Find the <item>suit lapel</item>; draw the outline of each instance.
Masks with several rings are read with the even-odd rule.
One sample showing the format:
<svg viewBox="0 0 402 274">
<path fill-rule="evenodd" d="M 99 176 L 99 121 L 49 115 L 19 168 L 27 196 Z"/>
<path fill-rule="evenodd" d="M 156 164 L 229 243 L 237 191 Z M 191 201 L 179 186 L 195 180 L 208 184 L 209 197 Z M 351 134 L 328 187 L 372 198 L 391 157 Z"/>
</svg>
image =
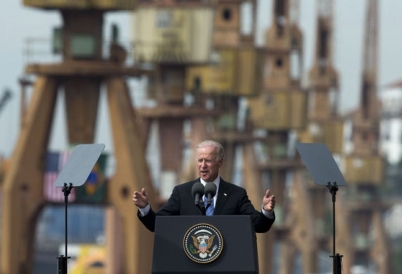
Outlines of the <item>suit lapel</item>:
<svg viewBox="0 0 402 274">
<path fill-rule="evenodd" d="M 221 178 L 220 181 L 217 199 L 216 205 L 214 211 L 214 215 L 220 215 L 220 213 L 224 207 L 225 204 L 228 198 L 229 193 L 228 193 L 227 189 L 229 185 L 229 183 L 225 181 Z"/>
</svg>

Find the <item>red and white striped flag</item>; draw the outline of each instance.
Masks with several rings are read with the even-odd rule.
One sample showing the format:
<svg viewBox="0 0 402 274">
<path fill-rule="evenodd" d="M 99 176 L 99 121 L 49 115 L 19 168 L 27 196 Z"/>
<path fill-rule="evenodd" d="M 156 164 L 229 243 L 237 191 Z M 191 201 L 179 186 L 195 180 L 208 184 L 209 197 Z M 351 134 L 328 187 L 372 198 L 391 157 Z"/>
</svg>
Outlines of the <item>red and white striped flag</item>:
<svg viewBox="0 0 402 274">
<path fill-rule="evenodd" d="M 46 168 L 44 178 L 44 194 L 45 198 L 50 202 L 64 202 L 64 193 L 61 187 L 55 187 L 54 185 L 57 178 L 60 172 L 66 163 L 68 159 L 71 152 L 67 151 L 65 152 L 48 152 L 46 156 Z M 68 196 L 68 201 L 71 202 L 75 201 L 75 189 L 73 188 Z"/>
</svg>

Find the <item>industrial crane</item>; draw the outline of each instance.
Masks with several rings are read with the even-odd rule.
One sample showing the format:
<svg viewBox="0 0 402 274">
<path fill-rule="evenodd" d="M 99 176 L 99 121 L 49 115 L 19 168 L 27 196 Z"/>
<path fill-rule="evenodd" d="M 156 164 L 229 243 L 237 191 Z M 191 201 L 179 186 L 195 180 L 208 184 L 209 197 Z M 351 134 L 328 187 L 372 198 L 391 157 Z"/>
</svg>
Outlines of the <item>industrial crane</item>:
<svg viewBox="0 0 402 274">
<path fill-rule="evenodd" d="M 0 99 L 0 114 L 1 112 L 5 106 L 7 102 L 8 102 L 12 95 L 11 96 L 11 91 L 7 89 L 6 89 L 3 94 L 1 98 Z"/>
<path fill-rule="evenodd" d="M 32 273 L 34 259 L 33 255 L 35 234 L 35 225 L 42 210 L 49 201 L 43 191 L 46 168 L 45 159 L 59 90 L 63 90 L 65 96 L 68 137 L 69 144 L 94 143 L 99 98 L 102 86 L 106 86 L 108 106 L 114 143 L 114 153 L 117 165 L 116 171 L 109 181 L 112 186 L 107 193 L 102 205 L 111 205 L 121 221 L 120 232 L 112 233 L 125 236 L 120 249 L 113 249 L 118 243 L 117 237 L 109 238 L 110 254 L 119 254 L 119 260 L 116 264 L 120 269 L 112 273 L 143 273 L 150 272 L 150 266 L 141 262 L 151 260 L 151 249 L 144 242 L 152 243 L 152 236 L 136 222 L 128 208 L 132 207 L 131 193 L 145 186 L 152 197 L 153 190 L 143 147 L 140 130 L 136 123 L 136 114 L 132 108 L 130 96 L 125 77 L 136 77 L 152 72 L 133 66 L 126 66 L 125 61 L 127 54 L 116 42 L 109 47 L 109 56 L 104 56 L 102 49 L 104 44 L 103 30 L 104 14 L 112 10 L 134 10 L 135 1 L 116 1 L 111 2 L 95 1 L 37 1 L 23 0 L 24 5 L 47 10 L 51 9 L 59 11 L 62 19 L 62 26 L 54 29 L 55 46 L 53 51 L 62 54 L 62 61 L 57 63 L 30 63 L 25 68 L 25 74 L 36 76 L 33 85 L 32 95 L 26 109 L 26 115 L 7 169 L 7 174 L 1 186 L 2 195 L 1 206 L 1 233 L 0 272 L 12 274 L 17 273 Z"/>
<path fill-rule="evenodd" d="M 350 269 L 353 265 L 366 264 L 373 261 L 379 273 L 390 273 L 389 250 L 381 215 L 386 209 L 385 203 L 379 199 L 379 189 L 383 181 L 384 162 L 379 152 L 379 101 L 377 97 L 378 44 L 378 0 L 371 0 L 366 2 L 367 8 L 363 54 L 363 68 L 361 82 L 360 104 L 352 119 L 352 138 L 354 149 L 352 153 L 345 157 L 345 177 L 355 192 L 350 194 L 346 210 L 349 219 L 348 228 L 350 240 L 344 250 L 346 254 L 346 269 Z"/>
<path fill-rule="evenodd" d="M 2 95 L 0 99 L 0 115 L 1 113 L 1 112 L 4 108 L 6 104 L 11 98 L 11 91 L 7 89 L 6 89 Z M 3 159 L 2 155 L 0 155 L 0 184 L 1 184 L 4 174 L 4 170 Z"/>
</svg>

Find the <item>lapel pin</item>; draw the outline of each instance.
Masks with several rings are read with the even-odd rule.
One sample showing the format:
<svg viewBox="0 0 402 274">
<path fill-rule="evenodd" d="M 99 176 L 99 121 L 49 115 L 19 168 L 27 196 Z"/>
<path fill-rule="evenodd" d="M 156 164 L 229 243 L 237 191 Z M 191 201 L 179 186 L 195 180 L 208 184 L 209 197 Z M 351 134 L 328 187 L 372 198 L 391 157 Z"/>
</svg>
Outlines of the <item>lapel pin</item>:
<svg viewBox="0 0 402 274">
<path fill-rule="evenodd" d="M 224 196 L 227 196 L 226 192 L 225 194 L 224 192 Z"/>
</svg>

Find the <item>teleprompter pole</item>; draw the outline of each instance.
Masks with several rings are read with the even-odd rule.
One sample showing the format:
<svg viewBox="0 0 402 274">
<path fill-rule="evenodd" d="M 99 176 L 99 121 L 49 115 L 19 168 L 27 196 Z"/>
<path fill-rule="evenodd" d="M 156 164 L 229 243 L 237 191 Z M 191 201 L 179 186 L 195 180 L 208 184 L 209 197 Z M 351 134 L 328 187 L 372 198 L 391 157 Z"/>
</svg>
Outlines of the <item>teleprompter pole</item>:
<svg viewBox="0 0 402 274">
<path fill-rule="evenodd" d="M 68 224 L 67 219 L 68 197 L 73 187 L 78 187 L 84 184 L 87 180 L 93 168 L 105 147 L 105 144 L 79 144 L 72 151 L 66 163 L 57 178 L 54 184 L 57 187 L 62 187 L 62 191 L 64 192 L 65 212 L 65 254 L 58 257 L 58 274 L 67 274 L 67 264 L 69 258 L 67 254 L 68 236 Z"/>
<path fill-rule="evenodd" d="M 333 256 L 329 256 L 333 258 L 333 274 L 341 274 L 342 266 L 342 258 L 343 256 L 338 253 L 336 253 L 335 244 L 336 235 L 335 233 L 336 229 L 335 222 L 335 211 L 336 193 L 338 189 L 338 187 L 336 183 L 332 184 L 328 181 L 327 187 L 332 195 L 333 211 Z"/>
<path fill-rule="evenodd" d="M 72 182 L 71 184 L 70 182 L 68 186 L 65 182 L 62 191 L 64 192 L 65 212 L 65 255 L 61 255 L 57 258 L 58 260 L 58 270 L 57 274 L 67 274 L 68 259 L 72 257 L 67 257 L 68 252 L 67 254 L 68 233 L 68 225 L 67 220 L 68 220 L 67 216 L 68 202 L 68 197 L 73 187 Z"/>
<path fill-rule="evenodd" d="M 341 260 L 343 256 L 336 253 L 335 244 L 336 235 L 335 234 L 336 229 L 335 220 L 335 212 L 336 192 L 338 191 L 338 187 L 342 186 L 346 186 L 345 180 L 331 152 L 325 144 L 313 143 L 298 143 L 296 147 L 300 154 L 313 180 L 317 185 L 326 186 L 332 195 L 333 211 L 333 255 L 329 256 L 333 258 L 333 274 L 341 274 L 342 266 Z"/>
</svg>

